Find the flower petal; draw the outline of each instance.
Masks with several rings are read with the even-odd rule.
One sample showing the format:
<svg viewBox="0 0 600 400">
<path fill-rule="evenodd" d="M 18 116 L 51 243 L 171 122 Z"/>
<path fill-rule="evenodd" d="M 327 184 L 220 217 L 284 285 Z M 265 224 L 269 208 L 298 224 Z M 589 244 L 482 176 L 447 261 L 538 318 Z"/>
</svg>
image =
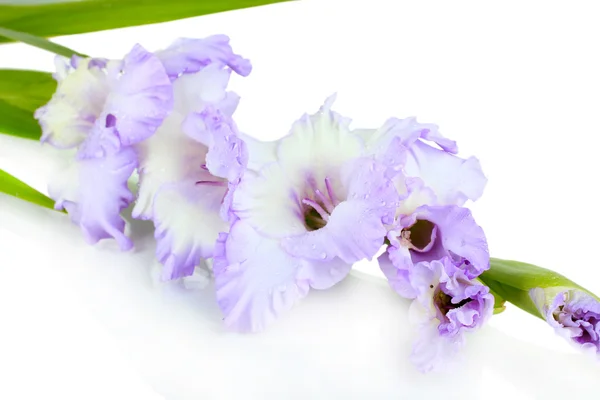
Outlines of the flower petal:
<svg viewBox="0 0 600 400">
<path fill-rule="evenodd" d="M 386 229 L 381 221 L 381 217 L 371 211 L 370 204 L 364 201 L 345 201 L 336 206 L 326 226 L 318 230 L 306 232 L 302 235 L 283 238 L 282 245 L 288 253 L 294 256 L 315 260 L 331 260 L 337 257 L 350 264 L 363 259 L 371 259 L 381 248 L 386 233 Z"/>
<path fill-rule="evenodd" d="M 242 141 L 243 140 L 248 150 L 248 163 L 247 168 L 254 171 L 258 171 L 267 164 L 274 163 L 277 159 L 276 149 L 278 142 L 274 141 L 267 142 L 262 141 L 238 131 L 238 135 Z"/>
<path fill-rule="evenodd" d="M 34 116 L 39 122 L 42 128 L 42 142 L 47 142 L 58 148 L 71 148 L 80 144 L 87 136 L 94 124 L 95 119 L 101 112 L 109 91 L 108 81 L 105 73 L 99 68 L 90 63 L 91 59 L 82 59 L 74 70 L 63 57 L 57 56 L 55 60 L 57 71 L 55 78 L 58 82 L 57 90 L 48 103 L 36 111 Z"/>
<path fill-rule="evenodd" d="M 456 206 L 423 206 L 416 210 L 412 217 L 427 220 L 437 225 L 438 229 L 441 234 L 441 244 L 444 249 L 469 261 L 464 267 L 466 275 L 470 279 L 480 275 L 483 271 L 489 269 L 489 254 L 488 247 L 484 231 L 475 221 L 469 209 Z M 413 252 L 413 261 L 418 261 L 422 253 Z"/>
<path fill-rule="evenodd" d="M 123 148 L 121 151 L 105 158 L 77 159 L 65 172 L 58 175 L 55 181 L 51 182 L 48 189 L 51 198 L 56 200 L 56 209 L 65 208 L 71 217 L 72 221 L 80 226 L 87 241 L 92 244 L 106 238 L 115 238 L 123 250 L 131 249 L 132 241 L 124 235 L 125 221 L 121 218 L 120 213 L 134 199 L 127 186 L 127 182 L 136 166 L 136 159 L 135 152 L 129 148 Z"/>
<path fill-rule="evenodd" d="M 173 89 L 175 94 L 174 109 L 186 116 L 189 112 L 199 112 L 207 105 L 213 105 L 222 112 L 231 117 L 239 102 L 239 97 L 234 93 L 226 91 L 230 79 L 231 71 L 224 68 L 216 64 L 212 64 L 196 73 L 183 75 L 173 82 Z"/>
<path fill-rule="evenodd" d="M 433 124 L 425 124 L 417 122 L 416 117 L 404 118 L 406 119 L 390 118 L 378 129 L 361 129 L 353 131 L 358 135 L 362 137 L 365 141 L 369 150 L 373 154 L 378 154 L 386 151 L 390 144 L 395 139 L 400 139 L 402 144 L 406 147 L 409 148 L 420 139 L 431 141 L 437 144 L 445 151 L 451 153 L 457 153 L 458 149 L 455 141 L 450 140 L 442 136 L 437 126 Z"/>
<path fill-rule="evenodd" d="M 237 128 L 231 118 L 223 114 L 219 110 L 209 106 L 199 113 L 191 113 L 184 122 L 182 128 L 187 135 L 207 146 L 209 150 L 206 156 L 206 166 L 212 175 L 227 179 L 230 182 L 238 182 L 245 170 L 248 162 L 248 152 L 244 142 L 237 137 Z"/>
<path fill-rule="evenodd" d="M 398 247 L 392 246 L 388 246 L 387 251 L 382 254 L 378 259 L 380 268 L 388 280 L 391 287 L 399 294 L 403 297 L 411 299 L 416 297 L 418 293 L 416 289 L 411 284 L 409 276 L 409 272 L 413 264 L 408 248 L 400 246 Z"/>
<path fill-rule="evenodd" d="M 417 177 L 423 180 L 424 184 L 435 192 L 439 205 L 462 205 L 468 200 L 475 200 L 480 197 L 487 182 L 478 160 L 472 156 L 465 160 L 443 151 L 432 147 L 418 140 L 410 147 L 405 169 L 406 175 L 410 177 Z"/>
<path fill-rule="evenodd" d="M 180 74 L 197 72 L 210 64 L 215 63 L 223 66 L 227 66 L 242 76 L 246 76 L 250 73 L 252 68 L 250 62 L 238 55 L 234 54 L 229 42 L 229 38 L 225 35 L 216 35 L 201 39 L 180 38 L 175 41 L 167 48 L 161 51 L 156 52 L 171 79 L 176 79 Z"/>
<path fill-rule="evenodd" d="M 217 301 L 225 316 L 224 321 L 226 325 L 241 331 L 260 331 L 280 314 L 290 309 L 295 303 L 306 295 L 309 289 L 308 282 L 297 280 L 297 275 L 302 267 L 301 260 L 289 256 L 280 246 L 278 241 L 259 235 L 246 221 L 237 221 L 232 227 L 224 243 L 217 246 L 218 252 L 215 256 L 214 269 Z M 223 234 L 219 241 L 225 240 Z"/>
<path fill-rule="evenodd" d="M 132 213 L 135 218 L 148 219 L 152 217 L 152 205 L 154 197 L 162 184 L 189 180 L 200 181 L 216 180 L 210 173 L 202 168 L 208 151 L 207 147 L 190 138 L 184 134 L 181 127 L 184 117 L 177 112 L 173 112 L 165 120 L 161 126 L 152 137 L 136 146 L 138 153 L 140 166 L 139 170 L 140 178 L 138 199 Z"/>
<path fill-rule="evenodd" d="M 464 339 L 461 335 L 456 339 L 438 335 L 437 324 L 433 321 L 428 323 L 417 325 L 418 337 L 414 342 L 412 351 L 410 356 L 410 360 L 420 372 L 426 373 L 439 370 L 448 363 L 453 361 L 464 344 Z M 411 308 L 411 312 L 414 307 L 419 307 L 418 302 L 413 301 Z"/>
<path fill-rule="evenodd" d="M 226 186 L 198 185 L 193 180 L 174 184 L 167 184 L 160 188 L 154 199 L 153 217 L 156 228 L 155 235 L 157 242 L 157 258 L 164 266 L 162 279 L 166 280 L 175 279 L 191 275 L 194 271 L 194 267 L 200 264 L 201 258 L 208 258 L 213 256 L 215 243 L 220 232 L 227 230 L 227 224 L 219 217 L 219 210 L 226 190 Z"/>
<path fill-rule="evenodd" d="M 332 99 L 328 99 L 318 112 L 310 116 L 306 115 L 296 122 L 294 124 L 289 135 L 281 139 L 277 151 L 279 163 L 288 173 L 291 179 L 300 180 L 302 185 L 306 180 L 306 174 L 300 172 L 313 171 L 312 177 L 315 181 L 320 182 L 340 168 L 348 161 L 362 155 L 364 151 L 364 145 L 360 138 L 349 131 L 348 127 L 350 120 L 330 110 Z"/>
<path fill-rule="evenodd" d="M 162 123 L 173 107 L 173 90 L 170 81 L 160 60 L 153 54 L 147 51 L 141 45 L 136 45 L 124 58 L 122 63 L 107 65 L 111 87 L 111 91 L 104 108 L 105 118 L 106 127 L 115 126 L 122 146 L 127 146 L 137 143 L 150 137 Z"/>
<path fill-rule="evenodd" d="M 261 234 L 269 237 L 278 238 L 302 234 L 306 232 L 303 215 L 301 215 L 300 201 L 298 192 L 304 189 L 303 185 L 297 181 L 297 187 L 292 186 L 290 175 L 277 163 L 273 163 L 262 168 L 258 174 L 245 174 L 240 183 L 233 194 L 232 209 L 238 218 L 246 220 Z"/>
</svg>

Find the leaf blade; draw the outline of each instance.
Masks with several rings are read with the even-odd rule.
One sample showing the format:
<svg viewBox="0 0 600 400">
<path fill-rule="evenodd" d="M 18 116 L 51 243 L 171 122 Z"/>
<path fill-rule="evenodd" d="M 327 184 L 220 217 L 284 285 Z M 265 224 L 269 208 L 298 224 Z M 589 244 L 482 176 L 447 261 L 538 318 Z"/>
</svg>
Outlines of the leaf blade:
<svg viewBox="0 0 600 400">
<path fill-rule="evenodd" d="M 41 128 L 33 117 L 35 110 L 48 102 L 56 88 L 56 83 L 50 73 L 39 71 L 0 69 L 0 133 L 33 140 L 39 140 L 41 136 Z"/>
<path fill-rule="evenodd" d="M 75 55 L 77 55 L 85 57 L 85 55 L 77 52 L 64 46 L 54 43 L 42 37 L 39 37 L 28 33 L 17 31 L 0 26 L 0 37 L 3 37 L 22 42 L 41 49 L 69 58 Z"/>
<path fill-rule="evenodd" d="M 104 0 L 62 1 L 58 0 L 41 4 L 17 4 L 0 5 L 0 26 L 10 29 L 43 37 L 59 36 L 164 22 L 203 15 L 270 4 L 286 2 L 291 0 L 170 0 L 166 6 L 164 0 Z M 0 43 L 11 41 L 0 37 Z"/>
<path fill-rule="evenodd" d="M 44 207 L 54 210 L 55 201 L 4 171 L 0 168 L 0 192 L 7 194 L 32 203 Z"/>
</svg>

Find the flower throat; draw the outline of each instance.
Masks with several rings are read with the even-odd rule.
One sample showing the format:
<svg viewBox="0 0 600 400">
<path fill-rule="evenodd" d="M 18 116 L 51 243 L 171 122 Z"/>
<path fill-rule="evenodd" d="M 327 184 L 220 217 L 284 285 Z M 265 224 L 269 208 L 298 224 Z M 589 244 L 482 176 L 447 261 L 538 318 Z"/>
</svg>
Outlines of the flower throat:
<svg viewBox="0 0 600 400">
<path fill-rule="evenodd" d="M 302 203 L 301 207 L 305 225 L 308 230 L 311 231 L 317 230 L 323 228 L 327 223 L 331 214 L 336 206 L 339 202 L 336 197 L 329 178 L 325 178 L 326 195 L 316 187 L 314 190 L 314 195 L 304 197 L 301 202 Z"/>
</svg>

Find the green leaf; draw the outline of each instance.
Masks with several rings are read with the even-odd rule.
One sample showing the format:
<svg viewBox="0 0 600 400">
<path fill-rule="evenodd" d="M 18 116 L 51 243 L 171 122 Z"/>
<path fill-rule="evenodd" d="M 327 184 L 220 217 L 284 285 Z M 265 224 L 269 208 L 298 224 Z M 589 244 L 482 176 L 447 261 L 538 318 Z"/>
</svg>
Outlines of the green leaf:
<svg viewBox="0 0 600 400">
<path fill-rule="evenodd" d="M 49 208 L 54 210 L 54 201 L 6 172 L 0 169 L 0 192 L 2 192 L 30 202 L 41 206 Z"/>
<path fill-rule="evenodd" d="M 49 101 L 56 88 L 56 83 L 50 73 L 24 70 L 0 70 L 0 133 L 3 133 L 27 139 L 39 140 L 41 135 L 41 128 L 33 117 L 34 111 Z"/>
<path fill-rule="evenodd" d="M 69 58 L 75 54 L 86 57 L 84 55 L 61 45 L 52 42 L 42 37 L 40 37 L 26 33 L 4 28 L 0 26 L 0 37 L 3 37 L 22 42 L 48 51 Z"/>
<path fill-rule="evenodd" d="M 14 0 L 6 5 L 0 5 L 0 26 L 17 31 L 43 37 L 66 35 L 163 22 L 208 14 L 288 1 L 289 0 L 94 0 L 72 1 L 46 1 L 42 4 L 36 4 L 30 0 L 26 2 Z M 0 43 L 11 40 L 0 37 Z"/>
</svg>

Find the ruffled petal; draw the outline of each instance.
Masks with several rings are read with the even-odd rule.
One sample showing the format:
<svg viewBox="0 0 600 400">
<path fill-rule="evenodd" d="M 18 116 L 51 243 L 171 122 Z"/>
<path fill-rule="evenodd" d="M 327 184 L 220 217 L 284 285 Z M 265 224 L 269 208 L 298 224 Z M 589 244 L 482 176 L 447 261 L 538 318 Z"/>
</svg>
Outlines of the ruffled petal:
<svg viewBox="0 0 600 400">
<path fill-rule="evenodd" d="M 191 112 L 200 112 L 206 105 L 212 105 L 230 118 L 239 103 L 239 97 L 234 93 L 226 91 L 230 79 L 231 71 L 223 68 L 217 64 L 211 64 L 197 73 L 184 75 L 173 82 L 173 86 L 175 95 L 174 109 L 184 115 L 186 115 Z"/>
<path fill-rule="evenodd" d="M 115 238 L 122 249 L 126 250 L 132 247 L 132 241 L 124 235 L 125 221 L 120 217 L 120 212 L 129 205 L 134 198 L 127 186 L 127 182 L 136 166 L 136 159 L 135 152 L 129 148 L 124 148 L 119 152 L 104 158 L 79 159 L 74 162 L 67 171 L 61 173 L 49 185 L 49 195 L 55 200 L 57 209 L 63 208 L 67 210 L 73 222 L 80 226 L 87 241 L 92 244 L 106 238 Z"/>
<path fill-rule="evenodd" d="M 308 282 L 296 279 L 302 267 L 302 261 L 288 255 L 280 246 L 277 240 L 266 238 L 259 234 L 246 221 L 237 221 L 231 228 L 224 245 L 217 246 L 219 253 L 215 254 L 214 270 L 217 301 L 225 316 L 224 321 L 226 325 L 241 331 L 250 331 L 254 332 L 262 330 L 280 314 L 290 309 L 295 303 L 306 295 L 309 289 Z"/>
<path fill-rule="evenodd" d="M 335 173 L 348 161 L 364 155 L 364 146 L 362 140 L 357 136 L 351 133 L 348 128 L 350 120 L 332 111 L 331 106 L 334 100 L 334 96 L 328 98 L 317 114 L 310 116 L 306 115 L 292 125 L 291 133 L 280 140 L 277 150 L 278 160 L 282 168 L 286 170 L 293 186 L 302 185 L 306 180 L 306 171 L 311 171 L 311 178 L 319 183 L 329 176 Z"/>
<path fill-rule="evenodd" d="M 386 151 L 390 144 L 395 139 L 399 139 L 405 147 L 410 148 L 413 144 L 421 139 L 433 142 L 439 146 L 445 151 L 451 153 L 457 153 L 458 149 L 455 141 L 445 138 L 439 131 L 437 125 L 420 123 L 413 117 L 403 119 L 391 118 L 385 122 L 383 126 L 378 129 L 361 129 L 353 131 L 358 135 L 364 139 L 371 154 L 379 154 Z"/>
<path fill-rule="evenodd" d="M 382 254 L 378 259 L 378 261 L 380 268 L 388 280 L 391 287 L 399 294 L 403 297 L 411 299 L 416 297 L 418 293 L 416 289 L 411 284 L 409 276 L 409 272 L 413 264 L 408 248 L 402 247 L 388 246 L 387 251 Z"/>
<path fill-rule="evenodd" d="M 489 269 L 489 254 L 487 242 L 484 231 L 475 221 L 469 209 L 456 206 L 423 206 L 416 210 L 412 217 L 419 219 L 427 220 L 435 224 L 441 234 L 441 245 L 446 251 L 450 251 L 453 255 L 461 257 L 467 260 L 463 267 L 468 278 L 470 279 L 480 275 L 485 270 Z M 417 258 L 422 254 L 415 252 L 414 256 Z"/>
<path fill-rule="evenodd" d="M 425 185 L 433 190 L 440 205 L 462 205 L 468 200 L 476 200 L 481 196 L 487 181 L 476 158 L 472 157 L 465 160 L 441 150 L 434 148 L 422 142 L 418 141 L 410 146 L 405 168 L 406 175 L 410 177 L 417 177 L 423 180 Z"/>
<path fill-rule="evenodd" d="M 407 178 L 402 175 L 394 180 L 398 191 L 403 198 L 399 206 L 396 211 L 396 216 L 399 217 L 409 215 L 421 206 L 426 205 L 436 205 L 436 196 L 432 189 L 426 187 L 420 178 Z"/>
<path fill-rule="evenodd" d="M 248 162 L 248 152 L 244 142 L 237 135 L 237 129 L 232 119 L 213 107 L 206 107 L 202 112 L 189 114 L 182 126 L 184 132 L 189 136 L 208 147 L 208 152 L 206 156 L 206 166 L 211 174 L 226 179 L 230 182 L 238 182 L 245 170 Z"/>
<path fill-rule="evenodd" d="M 197 72 L 209 65 L 214 63 L 222 66 L 227 66 L 242 76 L 246 76 L 250 73 L 252 68 L 249 60 L 245 59 L 234 53 L 229 43 L 229 38 L 225 35 L 215 35 L 202 39 L 179 38 L 175 41 L 167 48 L 161 51 L 156 52 L 171 79 L 176 79 L 179 75 L 184 74 Z"/>
<path fill-rule="evenodd" d="M 160 188 L 154 199 L 153 212 L 155 227 L 155 237 L 157 241 L 157 258 L 164 266 L 162 278 L 166 280 L 175 279 L 191 275 L 194 271 L 194 267 L 200 264 L 201 258 L 208 258 L 213 256 L 215 244 L 220 232 L 226 231 L 228 226 L 219 216 L 219 210 L 224 196 L 227 189 L 225 185 L 216 185 L 196 184 L 193 180 L 174 184 L 168 184 Z"/>
<path fill-rule="evenodd" d="M 464 345 L 464 339 L 461 335 L 455 339 L 440 336 L 435 321 L 431 321 L 427 323 L 418 325 L 418 337 L 414 342 L 412 351 L 410 356 L 410 360 L 420 372 L 425 373 L 442 370 L 441 368 L 454 360 L 460 350 Z M 417 312 L 412 310 L 421 306 L 417 302 L 413 302 L 411 306 L 411 312 Z"/>
<path fill-rule="evenodd" d="M 57 55 L 55 62 L 58 70 L 54 76 L 58 83 L 57 89 L 50 101 L 35 112 L 34 116 L 39 122 L 42 128 L 41 142 L 47 142 L 58 148 L 72 148 L 83 142 L 92 128 L 96 119 L 100 115 L 109 92 L 109 87 L 106 75 L 98 66 L 92 63 L 90 59 L 83 59 L 79 61 L 76 68 L 71 67 L 67 60 Z"/>
<path fill-rule="evenodd" d="M 150 137 L 162 123 L 173 107 L 173 91 L 171 83 L 160 60 L 153 54 L 147 51 L 141 45 L 136 45 L 124 58 L 122 63 L 109 64 L 108 69 L 111 91 L 104 108 L 102 122 L 107 127 L 114 126 L 122 146 L 127 146 L 137 143 Z"/>
</svg>

